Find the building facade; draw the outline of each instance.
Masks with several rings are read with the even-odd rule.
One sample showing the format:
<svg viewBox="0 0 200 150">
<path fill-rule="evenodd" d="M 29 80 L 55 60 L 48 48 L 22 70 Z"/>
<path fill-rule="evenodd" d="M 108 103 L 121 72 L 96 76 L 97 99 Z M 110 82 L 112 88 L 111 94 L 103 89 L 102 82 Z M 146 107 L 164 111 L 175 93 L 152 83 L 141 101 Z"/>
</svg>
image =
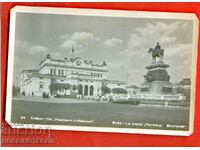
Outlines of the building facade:
<svg viewBox="0 0 200 150">
<path fill-rule="evenodd" d="M 122 81 L 115 81 L 107 80 L 107 76 L 108 70 L 106 62 L 102 62 L 101 64 L 96 64 L 91 61 L 84 60 L 81 58 L 66 58 L 63 60 L 58 60 L 52 59 L 50 55 L 48 54 L 45 59 L 41 61 L 37 70 L 22 70 L 20 77 L 20 93 L 24 95 L 31 96 L 41 96 L 45 93 L 47 95 L 76 95 L 93 98 L 102 95 L 102 85 L 105 84 L 111 89 L 116 87 L 125 88 L 125 83 Z"/>
<path fill-rule="evenodd" d="M 138 86 L 134 85 L 130 85 L 126 87 L 128 93 L 131 94 L 136 94 L 140 93 L 140 88 Z"/>
</svg>

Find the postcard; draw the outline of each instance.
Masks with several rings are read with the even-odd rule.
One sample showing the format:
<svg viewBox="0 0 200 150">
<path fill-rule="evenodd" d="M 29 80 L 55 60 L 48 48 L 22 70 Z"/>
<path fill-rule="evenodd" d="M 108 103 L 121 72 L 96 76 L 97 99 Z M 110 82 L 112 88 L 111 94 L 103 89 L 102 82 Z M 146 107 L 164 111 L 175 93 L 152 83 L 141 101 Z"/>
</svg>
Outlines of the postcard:
<svg viewBox="0 0 200 150">
<path fill-rule="evenodd" d="M 13 128 L 37 128 L 57 130 L 66 130 L 127 133 L 154 134 L 188 136 L 193 133 L 196 75 L 198 30 L 199 22 L 195 14 L 188 13 L 153 12 L 137 11 L 105 10 L 66 8 L 36 7 L 17 6 L 11 9 L 10 16 L 10 22 L 7 79 L 6 120 Z"/>
</svg>

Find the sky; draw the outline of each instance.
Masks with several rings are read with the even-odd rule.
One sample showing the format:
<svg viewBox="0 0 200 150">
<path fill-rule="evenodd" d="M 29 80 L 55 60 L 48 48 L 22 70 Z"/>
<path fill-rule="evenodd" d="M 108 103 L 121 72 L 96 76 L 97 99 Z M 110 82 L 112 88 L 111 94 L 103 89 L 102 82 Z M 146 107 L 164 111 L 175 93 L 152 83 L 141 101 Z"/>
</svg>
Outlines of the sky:
<svg viewBox="0 0 200 150">
<path fill-rule="evenodd" d="M 125 81 L 128 80 L 128 84 L 132 84 L 139 85 L 144 82 L 144 76 L 148 70 L 144 68 L 151 63 L 151 55 L 147 53 L 150 48 L 154 48 L 157 42 L 160 42 L 161 48 L 165 49 L 164 63 L 171 65 L 167 70 L 171 77 L 170 82 L 178 82 L 183 78 L 190 77 L 191 71 L 192 34 L 193 25 L 192 21 L 186 20 L 182 20 L 135 18 L 111 17 L 84 16 L 66 15 L 35 14 L 17 13 L 16 18 L 15 50 L 14 65 L 14 78 L 18 77 L 20 72 L 24 69 L 37 69 L 40 62 L 49 53 L 52 58 L 64 60 L 64 57 L 71 57 L 71 50 L 73 45 L 75 50 L 74 57 L 80 57 L 86 60 L 91 60 L 96 63 L 101 63 L 106 60 L 108 67 L 108 79 Z"/>
</svg>

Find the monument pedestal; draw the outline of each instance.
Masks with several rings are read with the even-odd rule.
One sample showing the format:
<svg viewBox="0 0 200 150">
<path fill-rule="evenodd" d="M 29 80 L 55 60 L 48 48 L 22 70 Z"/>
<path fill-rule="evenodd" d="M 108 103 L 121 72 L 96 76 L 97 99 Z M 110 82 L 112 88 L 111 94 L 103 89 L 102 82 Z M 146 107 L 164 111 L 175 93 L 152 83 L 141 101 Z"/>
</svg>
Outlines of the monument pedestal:
<svg viewBox="0 0 200 150">
<path fill-rule="evenodd" d="M 158 81 L 154 81 L 152 82 L 146 82 L 141 85 L 141 92 L 145 94 L 149 94 L 164 95 L 169 95 L 173 94 L 173 87 L 172 83 L 168 82 Z"/>
<path fill-rule="evenodd" d="M 149 70 L 148 71 L 146 75 L 144 75 L 145 81 L 141 86 L 141 93 L 148 94 L 165 95 L 172 95 L 174 93 L 173 88 L 173 84 L 169 82 L 170 78 L 170 77 L 167 71 L 166 70 L 167 66 L 168 67 L 170 66 L 161 61 L 157 62 L 155 62 L 145 68 Z"/>
</svg>

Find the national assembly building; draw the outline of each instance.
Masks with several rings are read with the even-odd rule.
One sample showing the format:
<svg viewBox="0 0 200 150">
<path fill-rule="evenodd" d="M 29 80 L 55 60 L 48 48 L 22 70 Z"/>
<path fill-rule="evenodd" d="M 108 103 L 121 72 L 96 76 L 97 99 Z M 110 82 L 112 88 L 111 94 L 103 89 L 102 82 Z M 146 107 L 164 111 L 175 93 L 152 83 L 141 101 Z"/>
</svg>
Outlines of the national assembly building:
<svg viewBox="0 0 200 150">
<path fill-rule="evenodd" d="M 52 58 L 50 54 L 49 53 L 40 63 L 37 70 L 23 70 L 20 75 L 20 93 L 27 96 L 41 96 L 44 94 L 49 96 L 53 96 L 57 95 L 62 96 L 67 96 L 74 95 L 89 98 L 96 98 L 102 95 L 102 88 L 104 85 L 110 89 L 117 88 L 126 89 L 126 85 L 125 81 L 112 80 L 108 80 L 107 77 L 108 70 L 107 65 L 105 61 L 100 64 L 96 64 L 91 61 L 84 60 L 81 58 L 66 58 L 66 57 L 62 60 L 57 60 Z"/>
</svg>

